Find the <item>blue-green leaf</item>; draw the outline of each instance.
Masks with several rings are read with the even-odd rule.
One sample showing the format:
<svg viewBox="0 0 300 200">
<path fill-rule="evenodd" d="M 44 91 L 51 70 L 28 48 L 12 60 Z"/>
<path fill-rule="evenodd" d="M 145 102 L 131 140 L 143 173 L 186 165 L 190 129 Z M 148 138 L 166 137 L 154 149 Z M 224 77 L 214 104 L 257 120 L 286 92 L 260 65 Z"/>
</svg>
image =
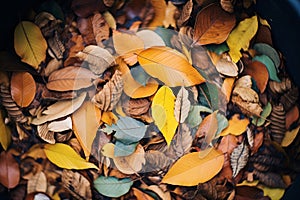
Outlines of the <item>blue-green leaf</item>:
<svg viewBox="0 0 300 200">
<path fill-rule="evenodd" d="M 280 58 L 278 53 L 273 47 L 268 44 L 264 43 L 257 43 L 253 45 L 253 49 L 260 53 L 261 54 L 263 54 L 269 56 L 274 63 L 276 67 L 277 70 L 277 72 L 280 65 Z"/>
<path fill-rule="evenodd" d="M 116 139 L 125 144 L 131 144 L 137 142 L 143 138 L 145 134 L 146 130 L 146 125 L 143 123 L 139 121 L 127 116 L 125 117 L 120 116 L 119 119 L 116 124 L 113 124 L 111 128 L 115 131 L 116 131 L 114 135 Z"/>
<path fill-rule="evenodd" d="M 199 125 L 202 121 L 202 116 L 201 118 L 200 112 L 205 112 L 210 113 L 214 112 L 209 108 L 204 106 L 198 105 L 191 105 L 190 110 L 188 116 L 186 120 L 187 124 L 192 128 L 197 127 L 195 126 L 199 126 Z"/>
<path fill-rule="evenodd" d="M 281 82 L 281 80 L 279 79 L 277 75 L 277 71 L 275 65 L 271 59 L 271 58 L 266 55 L 257 55 L 259 56 L 255 56 L 252 60 L 254 61 L 258 61 L 262 63 L 266 66 L 269 73 L 269 78 L 274 81 L 279 82 Z"/>
<path fill-rule="evenodd" d="M 117 140 L 114 147 L 114 156 L 117 157 L 124 156 L 128 156 L 132 154 L 135 150 L 138 143 L 126 144 L 123 143 L 118 140 Z"/>
<path fill-rule="evenodd" d="M 94 182 L 94 186 L 98 192 L 105 196 L 110 197 L 117 198 L 127 193 L 130 189 L 133 183 L 133 181 L 129 178 L 119 179 L 115 177 L 109 176 L 111 177 L 99 176 Z"/>
<path fill-rule="evenodd" d="M 253 124 L 257 126 L 262 126 L 265 122 L 266 119 L 270 114 L 272 110 L 272 106 L 270 102 L 268 102 L 264 107 L 262 112 L 261 113 L 261 117 L 259 117 L 253 116 L 252 121 Z"/>
<path fill-rule="evenodd" d="M 133 78 L 142 85 L 145 86 L 148 82 L 148 81 L 151 76 L 145 72 L 145 71 L 139 64 L 138 66 L 131 68 L 131 70 L 130 71 Z"/>
<path fill-rule="evenodd" d="M 219 136 L 219 135 L 224 129 L 228 127 L 228 119 L 223 115 L 219 113 L 217 113 L 218 128 L 216 133 L 215 136 L 215 137 Z"/>
<path fill-rule="evenodd" d="M 210 51 L 214 52 L 219 55 L 220 55 L 225 52 L 229 51 L 229 47 L 228 47 L 226 42 L 219 44 L 210 44 L 206 45 L 206 48 Z"/>
</svg>

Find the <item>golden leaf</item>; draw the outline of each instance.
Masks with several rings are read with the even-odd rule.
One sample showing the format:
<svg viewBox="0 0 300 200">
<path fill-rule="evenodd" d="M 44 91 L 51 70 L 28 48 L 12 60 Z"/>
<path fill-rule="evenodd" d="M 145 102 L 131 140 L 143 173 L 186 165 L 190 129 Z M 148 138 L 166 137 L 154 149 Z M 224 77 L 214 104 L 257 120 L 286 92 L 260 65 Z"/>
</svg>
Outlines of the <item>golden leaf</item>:
<svg viewBox="0 0 300 200">
<path fill-rule="evenodd" d="M 198 183 L 203 183 L 211 179 L 222 169 L 224 161 L 224 155 L 218 151 L 213 148 L 204 158 L 200 159 L 199 152 L 188 153 L 177 160 L 173 166 L 169 170 L 162 180 L 162 183 L 172 184 L 173 185 L 190 186 L 194 186 L 200 184 Z"/>
<path fill-rule="evenodd" d="M 39 69 L 39 66 L 46 58 L 47 43 L 39 27 L 32 22 L 28 21 L 22 21 L 16 26 L 14 34 L 14 48 L 16 52 L 21 58 L 22 61 L 30 65 L 35 69 Z"/>
<path fill-rule="evenodd" d="M 141 51 L 138 55 L 138 60 L 143 69 L 150 75 L 155 78 L 157 78 L 163 82 L 168 86 L 172 87 L 181 86 L 187 86 L 185 87 L 196 85 L 205 82 L 205 80 L 202 76 L 189 62 L 184 55 L 174 49 L 167 47 L 152 47 Z"/>
<path fill-rule="evenodd" d="M 0 131 L 1 129 L 0 134 L 0 143 L 4 150 L 6 151 L 9 146 L 11 142 L 11 130 L 4 122 L 4 116 L 2 110 L 0 110 Z"/>
<path fill-rule="evenodd" d="M 107 113 L 106 111 L 102 113 L 101 121 L 110 126 L 113 124 L 115 124 L 117 122 L 118 118 L 114 113 L 110 111 L 108 112 Z"/>
<path fill-rule="evenodd" d="M 79 170 L 82 169 L 87 169 L 91 168 L 94 169 L 98 169 L 98 167 L 92 163 L 89 162 L 83 159 L 80 155 L 76 153 L 74 149 L 68 145 L 61 143 L 58 143 L 54 144 L 45 144 L 44 147 L 44 151 L 48 159 L 54 164 L 61 168 L 68 169 L 75 169 Z"/>
<path fill-rule="evenodd" d="M 240 135 L 247 130 L 247 128 L 249 124 L 250 123 L 248 118 L 240 119 L 239 116 L 241 115 L 237 114 L 234 114 L 230 120 L 228 122 L 228 127 L 223 130 L 220 135 L 221 136 L 225 136 L 229 134 L 235 135 L 236 136 Z"/>
<path fill-rule="evenodd" d="M 300 126 L 297 126 L 297 127 L 291 130 L 286 132 L 282 141 L 281 144 L 282 147 L 286 147 L 290 145 L 294 140 L 298 134 L 299 132 Z"/>
<path fill-rule="evenodd" d="M 83 104 L 79 109 L 72 114 L 72 118 L 73 126 L 74 133 L 82 148 L 87 159 L 90 156 L 92 145 L 98 129 L 100 125 L 101 113 L 100 109 L 97 108 L 92 102 L 88 101 L 87 101 L 83 103 Z"/>
<path fill-rule="evenodd" d="M 153 27 L 163 26 L 163 21 L 165 18 L 166 10 L 167 6 L 166 1 L 162 0 L 151 0 L 151 3 L 154 9 L 155 15 L 151 22 L 150 22 L 148 26 L 151 28 L 152 27 Z"/>
<path fill-rule="evenodd" d="M 225 78 L 223 83 L 222 85 L 222 89 L 221 89 L 224 93 L 226 97 L 227 102 L 231 101 L 230 100 L 231 95 L 234 84 L 234 83 L 236 79 L 232 77 L 229 77 Z"/>
<path fill-rule="evenodd" d="M 175 96 L 170 88 L 166 86 L 162 86 L 157 92 L 154 97 L 152 103 L 151 110 L 152 108 L 152 116 L 156 125 L 162 133 L 168 145 L 170 145 L 172 139 L 174 135 L 178 125 L 178 123 L 174 115 L 174 106 Z"/>
<path fill-rule="evenodd" d="M 253 16 L 249 18 L 247 18 L 240 22 L 236 28 L 230 33 L 226 41 L 229 48 L 229 55 L 231 56 L 232 60 L 232 61 L 236 63 L 242 56 L 242 55 L 240 51 L 242 48 L 244 51 L 248 50 L 250 43 L 250 41 L 256 33 L 258 28 L 258 20 L 256 15 Z"/>
</svg>

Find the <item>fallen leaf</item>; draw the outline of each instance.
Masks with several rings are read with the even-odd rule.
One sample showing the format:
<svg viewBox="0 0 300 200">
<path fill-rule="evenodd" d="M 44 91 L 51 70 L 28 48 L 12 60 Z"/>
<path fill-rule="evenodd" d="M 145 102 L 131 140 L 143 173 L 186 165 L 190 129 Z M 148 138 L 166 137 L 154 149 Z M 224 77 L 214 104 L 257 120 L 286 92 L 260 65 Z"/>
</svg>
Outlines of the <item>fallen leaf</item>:
<svg viewBox="0 0 300 200">
<path fill-rule="evenodd" d="M 155 200 L 155 199 L 146 193 L 139 189 L 133 187 L 132 190 L 134 195 L 137 199 L 150 200 Z"/>
<path fill-rule="evenodd" d="M 266 67 L 268 71 L 269 77 L 272 80 L 277 82 L 281 82 L 281 81 L 278 77 L 277 70 L 273 62 L 270 57 L 269 57 L 265 55 L 258 55 L 256 56 L 251 60 L 256 61 L 263 63 Z"/>
<path fill-rule="evenodd" d="M 46 51 L 48 47 L 47 43 L 38 26 L 32 22 L 28 21 L 22 21 L 18 23 L 19 24 L 15 27 L 14 36 L 14 48 L 18 56 L 20 56 L 21 60 L 26 63 L 30 65 L 35 69 L 37 70 L 40 68 L 40 64 L 45 61 L 46 57 Z"/>
<path fill-rule="evenodd" d="M 270 102 L 268 102 L 267 105 L 264 106 L 263 110 L 260 115 L 260 117 L 254 116 L 253 117 L 251 123 L 256 125 L 257 126 L 262 126 L 265 122 L 267 118 L 270 114 L 272 111 L 272 106 Z"/>
<path fill-rule="evenodd" d="M 11 92 L 11 96 L 18 106 L 23 107 L 27 107 L 30 105 L 34 98 L 36 94 L 36 83 L 34 79 L 30 73 L 26 72 L 14 72 L 12 75 L 10 82 L 11 82 L 10 87 Z"/>
<path fill-rule="evenodd" d="M 258 184 L 257 187 L 258 188 L 262 190 L 263 190 L 265 196 L 267 196 L 273 200 L 280 200 L 284 195 L 286 190 L 283 188 L 277 188 L 269 187 L 265 185 L 261 184 Z"/>
<path fill-rule="evenodd" d="M 233 62 L 225 57 L 226 58 L 223 58 L 219 59 L 216 63 L 216 68 L 219 73 L 225 76 L 230 77 L 236 77 L 238 74 L 239 70 L 237 65 Z"/>
<path fill-rule="evenodd" d="M 114 47 L 116 51 L 117 54 L 120 55 L 130 54 L 134 52 L 139 51 L 142 49 L 144 49 L 144 44 L 143 40 L 139 38 L 136 34 L 132 34 L 114 31 L 112 38 L 113 40 Z"/>
<path fill-rule="evenodd" d="M 258 27 L 258 20 L 256 15 L 253 16 L 245 19 L 240 22 L 239 23 L 231 32 L 228 37 L 226 41 L 229 48 L 229 54 L 231 57 L 233 62 L 237 64 L 238 60 L 242 57 L 242 55 L 240 51 L 242 49 L 245 51 L 249 50 L 248 49 L 250 44 L 250 40 L 253 38 L 257 31 Z"/>
<path fill-rule="evenodd" d="M 277 50 L 276 50 L 270 45 L 266 43 L 256 43 L 253 45 L 253 49 L 260 53 L 261 54 L 265 55 L 271 58 L 271 59 L 275 65 L 276 69 L 280 69 L 279 68 L 281 61 L 278 53 Z"/>
<path fill-rule="evenodd" d="M 239 114 L 234 114 L 228 122 L 228 127 L 221 132 L 220 136 L 225 136 L 229 134 L 235 135 L 236 136 L 240 135 L 247 130 L 247 128 L 249 124 L 249 119 L 247 118 L 241 119 Z"/>
<path fill-rule="evenodd" d="M 164 41 L 163 40 L 155 31 L 146 29 L 144 29 L 137 31 L 136 34 L 139 38 L 143 40 L 144 46 L 145 49 L 149 48 L 153 46 L 166 46 Z"/>
<path fill-rule="evenodd" d="M 152 47 L 141 51 L 138 55 L 138 60 L 140 64 L 144 69 L 147 73 L 155 78 L 157 78 L 163 82 L 168 86 L 172 87 L 181 86 L 187 86 L 185 87 L 191 86 L 205 82 L 205 80 L 202 76 L 188 61 L 183 54 L 169 47 Z"/>
<path fill-rule="evenodd" d="M 218 44 L 224 42 L 227 38 L 232 29 L 234 28 L 236 24 L 236 20 L 235 15 L 231 14 L 230 14 L 222 9 L 220 5 L 216 3 L 213 3 L 205 7 L 197 14 L 196 21 L 194 27 L 194 32 L 193 39 L 194 43 L 198 43 L 201 45 L 205 45 L 213 43 Z"/>
<path fill-rule="evenodd" d="M 109 39 L 110 35 L 110 28 L 108 24 L 105 19 L 100 12 L 95 12 L 95 13 L 92 17 L 91 23 L 92 21 L 93 34 L 95 38 L 96 42 L 98 46 L 103 46 L 103 44 L 102 42 Z"/>
<path fill-rule="evenodd" d="M 168 0 L 167 5 L 165 13 L 165 17 L 163 21 L 163 26 L 166 28 L 172 27 L 176 28 L 176 22 L 174 18 L 174 15 L 177 9 L 177 8 L 170 0 L 169 2 Z"/>
<path fill-rule="evenodd" d="M 175 103 L 174 114 L 177 121 L 177 122 L 182 123 L 183 123 L 188 116 L 191 104 L 188 98 L 188 91 L 183 87 L 182 86 L 178 93 L 176 98 Z"/>
<path fill-rule="evenodd" d="M 152 6 L 153 6 L 155 14 L 154 17 L 149 24 L 148 27 L 153 28 L 163 26 L 163 20 L 165 19 L 165 15 L 167 6 L 166 2 L 163 0 L 150 0 Z"/>
<path fill-rule="evenodd" d="M 111 125 L 117 123 L 118 119 L 118 118 L 114 113 L 110 111 L 111 112 L 103 112 L 101 117 L 101 121 L 102 121 L 110 126 L 113 126 Z"/>
<path fill-rule="evenodd" d="M 103 176 L 99 176 L 94 182 L 94 186 L 98 192 L 108 197 L 118 198 L 119 197 L 127 193 L 130 189 L 133 184 L 133 181 L 129 178 L 118 179 L 118 178 L 111 176 L 107 177 Z"/>
<path fill-rule="evenodd" d="M 16 160 L 10 152 L 2 151 L 0 154 L 0 183 L 4 186 L 9 189 L 16 187 L 19 183 L 20 179 L 20 171 L 18 162 Z"/>
<path fill-rule="evenodd" d="M 73 148 L 66 144 L 61 143 L 57 143 L 55 144 L 45 144 L 43 149 L 48 159 L 54 164 L 61 168 L 68 169 L 78 169 L 76 170 L 85 169 L 98 169 L 98 167 L 92 163 L 85 160 L 78 154 L 77 154 Z"/>
<path fill-rule="evenodd" d="M 233 172 L 233 177 L 236 177 L 241 170 L 247 165 L 249 154 L 249 147 L 245 144 L 247 143 L 243 142 L 237 146 L 230 155 L 230 161 Z"/>
<path fill-rule="evenodd" d="M 296 105 L 292 107 L 286 114 L 286 130 L 289 130 L 292 124 L 296 122 L 299 118 L 299 110 L 298 105 Z"/>
<path fill-rule="evenodd" d="M 162 183 L 173 184 L 171 185 L 190 186 L 195 186 L 201 183 L 208 181 L 214 177 L 222 168 L 224 162 L 224 158 L 223 154 L 213 148 L 207 155 L 207 156 L 201 159 L 199 157 L 199 152 L 188 153 L 177 160 L 172 166 L 162 180 Z"/>
<path fill-rule="evenodd" d="M 300 128 L 300 126 L 297 126 L 297 127 L 291 130 L 286 132 L 282 141 L 281 144 L 282 147 L 286 147 L 290 145 L 295 139 L 299 132 Z"/>
<path fill-rule="evenodd" d="M 87 101 L 83 103 L 81 107 L 72 114 L 72 119 L 73 129 L 74 133 L 82 148 L 87 159 L 90 156 L 92 145 L 101 121 L 101 112 L 92 102 L 88 101 Z"/>
<path fill-rule="evenodd" d="M 11 143 L 12 137 L 11 139 L 12 134 L 11 136 L 11 131 L 10 127 L 5 124 L 3 112 L 4 111 L 0 110 L 0 131 L 1 129 L 0 134 L 0 143 L 3 149 L 6 151 Z"/>
<path fill-rule="evenodd" d="M 116 28 L 117 30 L 117 24 L 115 19 L 112 14 L 108 11 L 106 11 L 103 13 L 102 14 L 105 20 L 111 29 L 115 30 Z"/>
<path fill-rule="evenodd" d="M 97 77 L 93 72 L 88 69 L 81 67 L 72 66 L 68 66 L 57 70 L 51 73 L 48 79 L 46 86 L 49 90 L 62 91 L 62 92 L 66 91 L 84 89 L 82 88 L 87 88 L 93 85 L 93 80 L 97 79 Z"/>
<path fill-rule="evenodd" d="M 40 171 L 41 172 L 37 172 L 33 177 L 28 180 L 27 187 L 27 193 L 29 194 L 35 192 L 46 192 L 47 188 L 47 178 L 44 172 Z"/>
<path fill-rule="evenodd" d="M 169 87 L 165 86 L 162 86 L 157 92 L 154 97 L 152 103 L 151 107 L 152 115 L 154 121 L 158 128 L 162 133 L 168 145 L 170 145 L 171 142 L 177 128 L 178 124 L 178 123 L 174 115 L 174 106 L 175 97 L 172 91 Z"/>
<path fill-rule="evenodd" d="M 227 102 L 231 101 L 230 100 L 230 99 L 232 92 L 233 88 L 236 78 L 230 77 L 226 77 L 228 78 L 225 78 L 223 83 L 222 85 L 222 89 L 221 89 L 225 95 L 226 97 Z"/>
</svg>

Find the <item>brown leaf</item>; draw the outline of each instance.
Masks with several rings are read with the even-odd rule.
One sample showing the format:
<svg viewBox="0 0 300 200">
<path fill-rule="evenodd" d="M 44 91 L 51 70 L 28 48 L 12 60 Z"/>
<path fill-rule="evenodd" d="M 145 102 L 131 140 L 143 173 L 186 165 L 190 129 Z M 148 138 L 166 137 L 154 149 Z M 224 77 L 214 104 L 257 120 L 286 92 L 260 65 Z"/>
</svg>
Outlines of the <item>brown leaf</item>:
<svg viewBox="0 0 300 200">
<path fill-rule="evenodd" d="M 233 0 L 220 0 L 220 4 L 222 8 L 223 9 L 227 12 L 232 13 L 234 12 L 234 3 L 232 3 L 236 1 Z"/>
<path fill-rule="evenodd" d="M 251 149 L 251 154 L 253 154 L 257 153 L 258 149 L 260 148 L 263 143 L 264 137 L 264 133 L 262 132 L 258 132 L 260 133 L 256 133 L 254 137 L 253 147 Z"/>
<path fill-rule="evenodd" d="M 34 98 L 36 93 L 36 84 L 34 79 L 30 73 L 26 72 L 14 72 L 11 78 L 11 87 L 10 85 L 11 93 L 12 97 L 18 106 L 23 107 L 27 107 L 30 105 Z"/>
<path fill-rule="evenodd" d="M 297 105 L 296 105 L 286 113 L 286 130 L 288 130 L 292 124 L 298 120 L 299 118 L 299 109 Z"/>
<path fill-rule="evenodd" d="M 54 137 L 54 133 L 50 131 L 49 131 L 48 127 L 48 123 L 43 123 L 45 124 L 38 125 L 37 128 L 37 132 L 38 136 L 44 140 L 45 141 L 51 144 L 54 144 L 56 142 Z"/>
<path fill-rule="evenodd" d="M 255 39 L 255 43 L 265 43 L 271 45 L 269 46 L 273 46 L 272 35 L 271 31 L 269 27 L 265 25 L 260 25 L 258 28 L 258 29 Z"/>
<path fill-rule="evenodd" d="M 20 172 L 19 165 L 13 156 L 10 152 L 2 151 L 0 155 L 0 183 L 9 189 L 13 188 L 19 184 L 20 178 Z"/>
<path fill-rule="evenodd" d="M 265 196 L 264 195 L 263 190 L 260 189 L 256 187 L 243 185 L 244 186 L 237 186 L 236 189 L 236 195 L 235 199 L 238 200 L 267 200 L 271 199 Z"/>
<path fill-rule="evenodd" d="M 129 100 L 124 102 L 122 106 L 124 111 L 128 116 L 137 117 L 146 113 L 147 113 L 150 107 L 151 103 L 147 98 L 140 98 L 138 99 L 129 99 Z"/>
<path fill-rule="evenodd" d="M 80 89 L 89 87 L 93 85 L 93 81 L 98 77 L 89 70 L 85 68 L 72 66 L 68 66 L 55 71 L 51 73 L 48 79 L 46 86 L 49 90 L 62 91 L 78 90 Z"/>
<path fill-rule="evenodd" d="M 121 96 L 123 89 L 124 84 L 123 81 L 120 71 L 116 70 L 110 81 L 106 83 L 101 91 L 96 94 L 95 95 L 92 99 L 91 101 L 98 107 L 103 111 L 110 111 L 115 107 L 119 100 Z"/>
<path fill-rule="evenodd" d="M 194 43 L 199 43 L 197 44 L 204 45 L 214 43 L 219 44 L 225 41 L 227 38 L 229 34 L 236 24 L 236 21 L 235 16 L 226 12 L 216 3 L 209 5 L 201 10 L 197 15 L 196 20 L 194 27 L 194 34 L 193 39 Z"/>
<path fill-rule="evenodd" d="M 48 44 L 48 52 L 51 57 L 56 59 L 59 60 L 63 58 L 65 50 L 65 47 L 61 38 L 57 31 L 58 30 L 54 31 L 53 36 L 51 37 L 47 40 Z"/>
<path fill-rule="evenodd" d="M 103 41 L 108 39 L 110 35 L 110 28 L 108 24 L 105 20 L 103 16 L 99 13 L 95 13 L 92 18 L 92 23 L 93 33 L 95 37 L 96 42 L 98 46 L 103 46 Z"/>
<path fill-rule="evenodd" d="M 105 10 L 105 7 L 102 0 L 73 0 L 71 4 L 71 8 L 77 16 L 82 17 L 87 17 L 91 15 L 96 11 L 97 11 L 101 12 Z"/>
<path fill-rule="evenodd" d="M 243 74 L 246 75 L 250 75 L 255 81 L 260 91 L 260 93 L 263 93 L 265 90 L 269 80 L 269 73 L 266 67 L 263 63 L 256 61 L 254 61 L 250 63 L 244 68 Z"/>
<path fill-rule="evenodd" d="M 82 37 L 86 45 L 95 45 L 97 44 L 94 33 L 92 21 L 93 20 L 93 16 L 89 16 L 91 17 L 85 18 L 78 17 L 77 22 L 77 26 Z"/>
<path fill-rule="evenodd" d="M 47 188 L 47 180 L 46 176 L 44 172 L 40 171 L 41 172 L 36 173 L 33 177 L 28 180 L 27 187 L 27 193 L 40 192 L 46 192 Z"/>
<path fill-rule="evenodd" d="M 68 66 L 73 65 L 78 62 L 80 63 L 80 62 L 76 56 L 76 54 L 84 49 L 84 41 L 82 35 L 73 34 L 71 38 L 66 45 L 67 53 L 67 57 L 65 61 L 64 62 L 64 66 Z"/>
<path fill-rule="evenodd" d="M 286 113 L 284 109 L 282 104 L 278 104 L 280 105 L 272 105 L 272 111 L 270 114 L 270 119 L 271 125 L 270 123 L 271 138 L 279 144 L 281 144 L 281 143 L 286 132 Z"/>
<path fill-rule="evenodd" d="M 225 153 L 230 154 L 232 153 L 235 148 L 236 148 L 238 144 L 238 140 L 237 140 L 236 136 L 229 134 L 230 135 L 223 136 L 220 143 L 218 145 L 217 149 L 221 151 L 225 154 Z"/>
<path fill-rule="evenodd" d="M 155 200 L 155 199 L 141 190 L 140 190 L 136 188 L 132 188 L 134 195 L 137 199 L 150 200 Z"/>
<path fill-rule="evenodd" d="M 188 20 L 191 16 L 191 15 L 193 8 L 193 2 L 192 0 L 188 0 L 184 6 L 183 7 L 180 13 L 180 15 L 176 22 L 178 27 L 180 27 L 184 25 Z"/>
<path fill-rule="evenodd" d="M 286 185 L 284 181 L 282 176 L 280 174 L 272 172 L 261 172 L 257 170 L 254 170 L 254 175 L 257 176 L 260 182 L 269 187 L 278 188 L 286 188 Z"/>
</svg>

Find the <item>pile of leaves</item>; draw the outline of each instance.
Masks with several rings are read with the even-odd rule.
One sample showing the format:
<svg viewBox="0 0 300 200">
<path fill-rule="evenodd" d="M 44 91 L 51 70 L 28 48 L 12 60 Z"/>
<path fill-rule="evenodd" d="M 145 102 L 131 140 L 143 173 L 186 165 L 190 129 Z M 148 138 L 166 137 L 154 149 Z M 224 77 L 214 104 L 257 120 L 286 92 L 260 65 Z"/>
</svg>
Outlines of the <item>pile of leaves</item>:
<svg viewBox="0 0 300 200">
<path fill-rule="evenodd" d="M 0 194 L 12 199 L 147 199 L 151 200 L 190 199 L 280 199 L 299 171 L 300 153 L 298 89 L 287 73 L 284 55 L 273 46 L 271 28 L 268 22 L 255 13 L 255 0 L 219 0 L 75 0 L 69 1 L 50 0 L 41 2 L 29 11 L 26 19 L 22 19 L 14 29 L 14 52 L 0 52 L 0 145 Z"/>
</svg>

